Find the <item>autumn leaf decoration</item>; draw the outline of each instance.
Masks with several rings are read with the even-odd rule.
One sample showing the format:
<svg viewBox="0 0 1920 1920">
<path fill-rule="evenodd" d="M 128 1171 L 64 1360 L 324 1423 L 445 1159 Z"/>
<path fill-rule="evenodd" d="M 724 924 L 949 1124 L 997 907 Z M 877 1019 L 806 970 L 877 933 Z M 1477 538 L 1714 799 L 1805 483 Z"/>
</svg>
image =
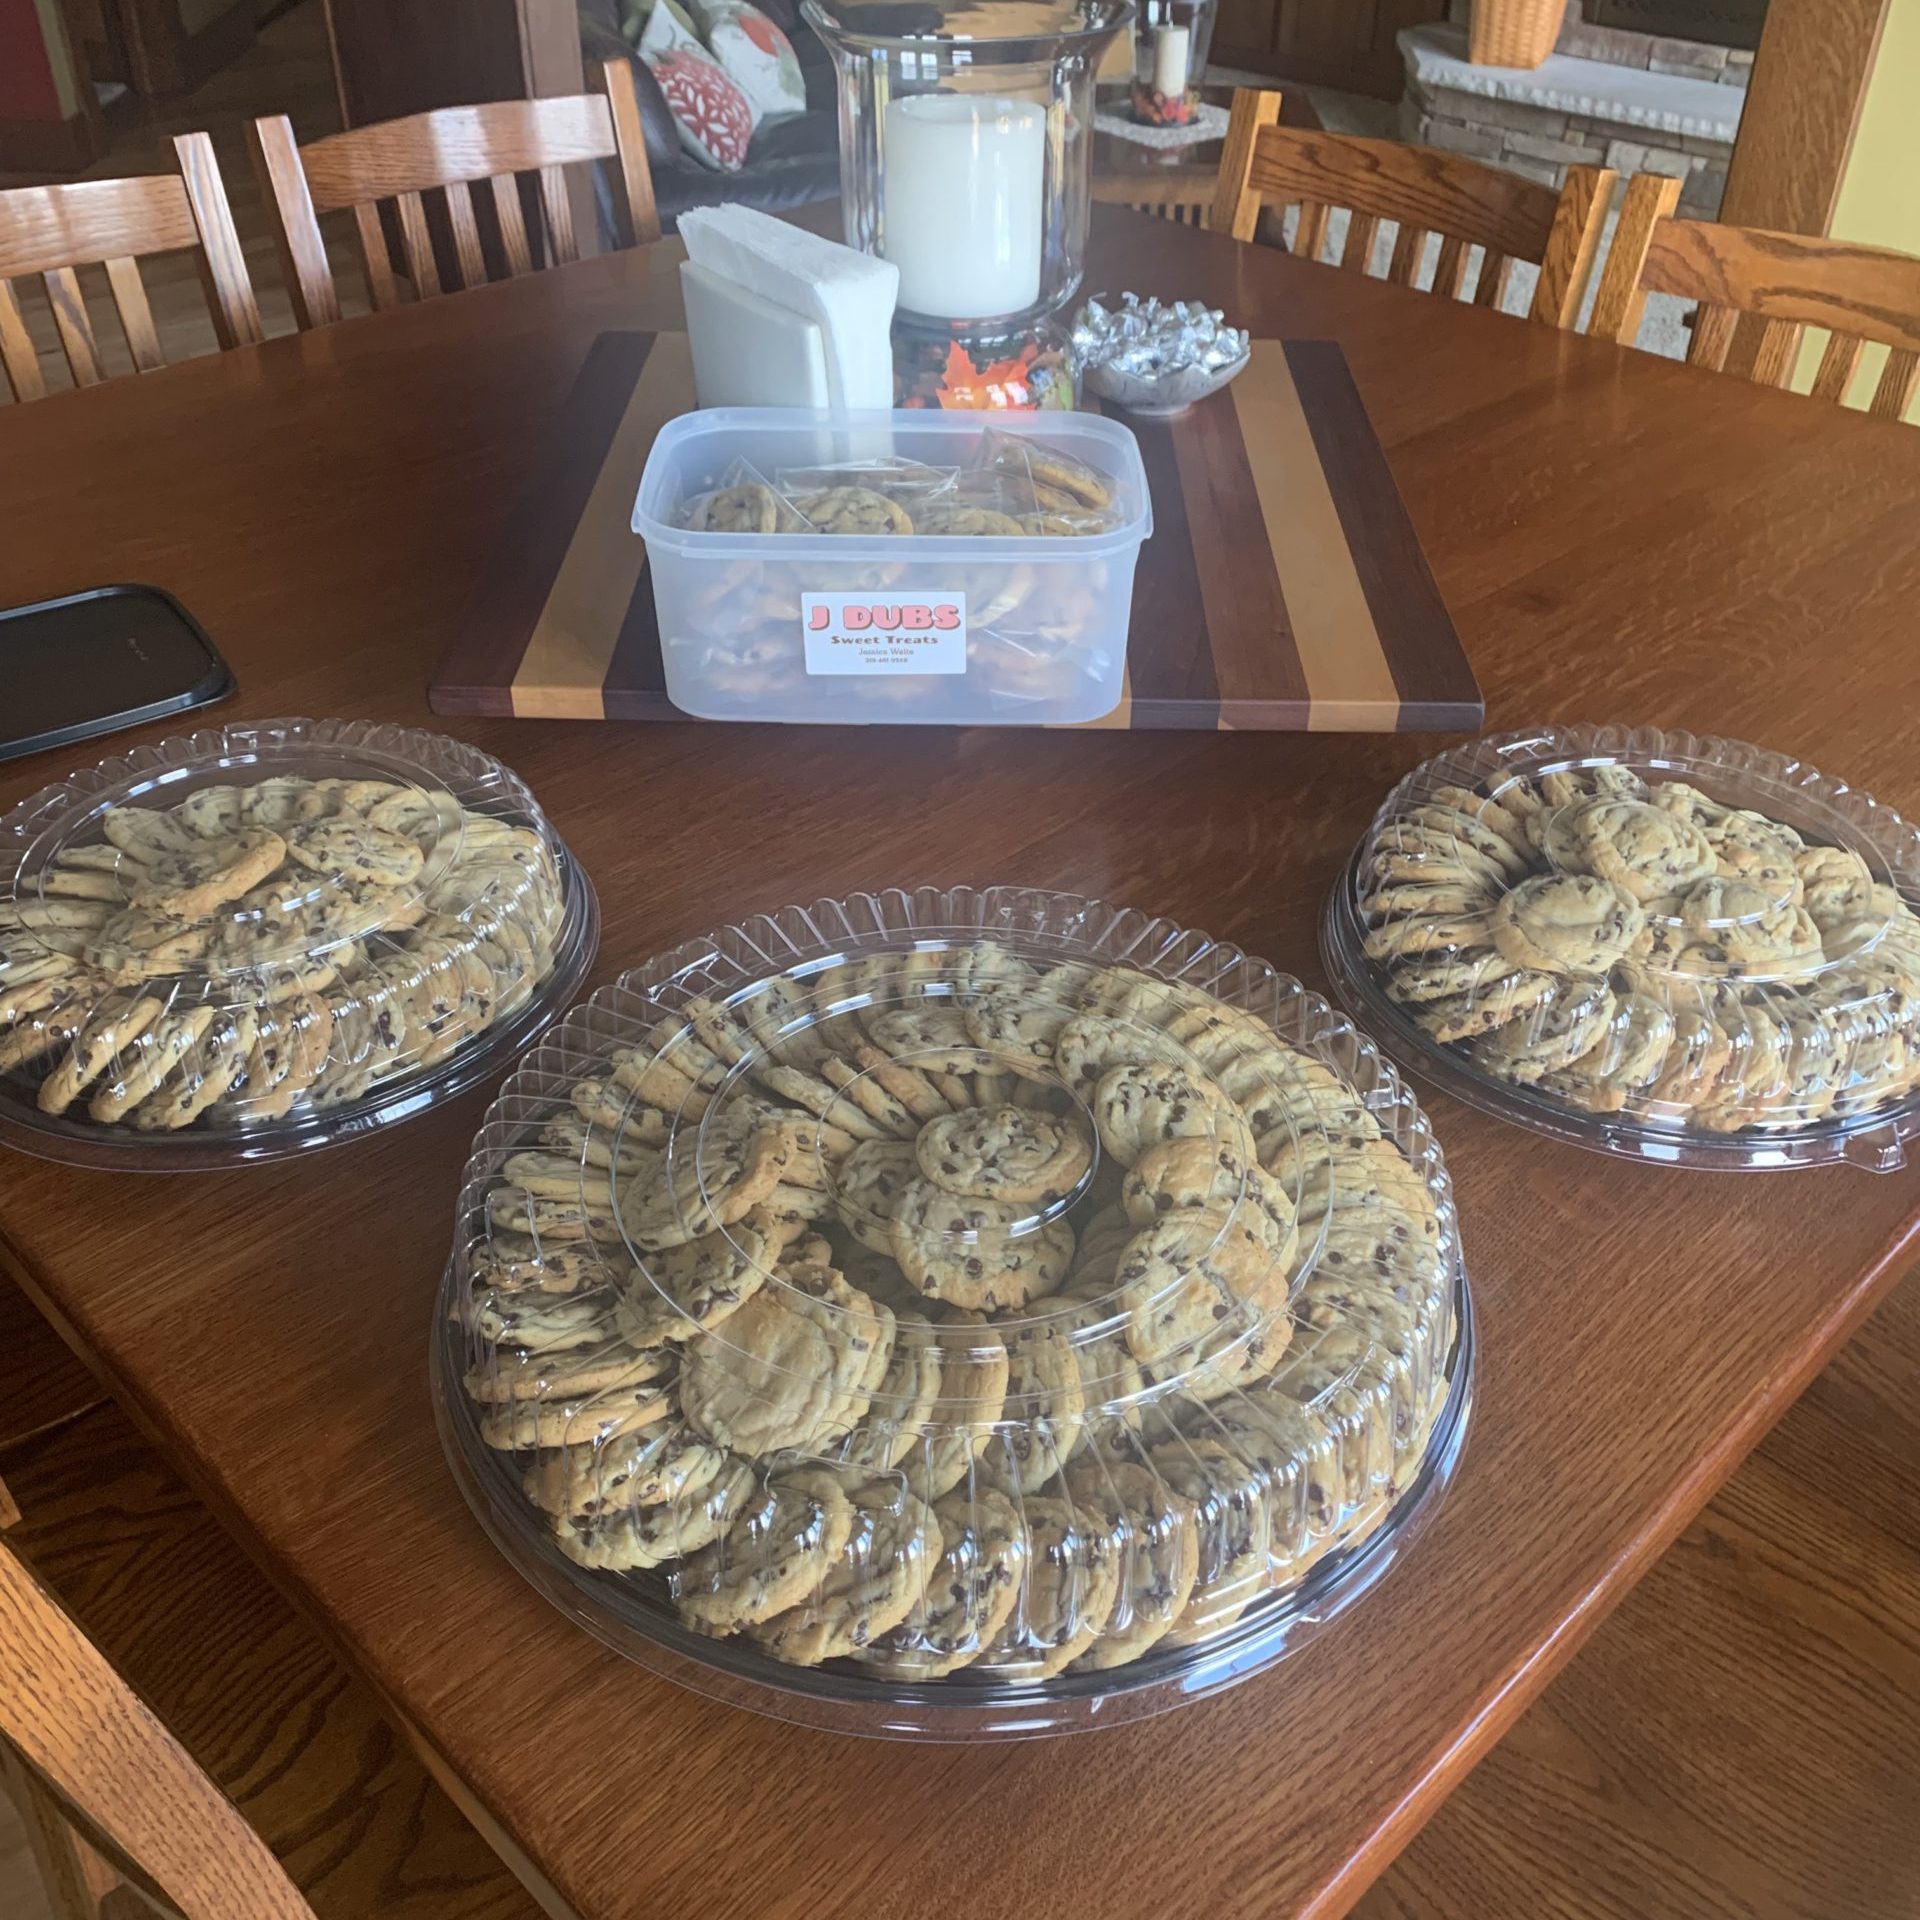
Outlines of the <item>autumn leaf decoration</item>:
<svg viewBox="0 0 1920 1920">
<path fill-rule="evenodd" d="M 949 344 L 944 375 L 935 395 L 940 408 L 950 410 L 977 410 L 993 408 L 1031 408 L 1038 404 L 1029 379 L 1037 349 L 1029 342 L 1016 355 L 979 367 L 957 341 Z"/>
</svg>

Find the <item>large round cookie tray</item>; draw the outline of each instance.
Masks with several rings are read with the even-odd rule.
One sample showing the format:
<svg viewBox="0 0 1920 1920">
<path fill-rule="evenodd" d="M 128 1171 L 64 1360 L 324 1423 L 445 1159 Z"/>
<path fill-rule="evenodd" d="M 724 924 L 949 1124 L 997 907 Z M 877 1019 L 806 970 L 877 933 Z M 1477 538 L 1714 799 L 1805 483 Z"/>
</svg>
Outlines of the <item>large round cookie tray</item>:
<svg viewBox="0 0 1920 1920">
<path fill-rule="evenodd" d="M 1920 1112 L 1920 832 L 1887 806 L 1795 759 L 1740 742 L 1651 729 L 1556 727 L 1486 738 L 1427 761 L 1389 795 L 1332 892 L 1322 927 L 1322 956 L 1343 1002 L 1397 1055 L 1468 1103 L 1561 1140 L 1625 1156 L 1699 1169 L 1764 1170 L 1844 1161 L 1879 1172 L 1903 1167 Z"/>
<path fill-rule="evenodd" d="M 1385 1573 L 1455 1469 L 1469 1412 L 1472 1320 L 1445 1162 L 1411 1093 L 1351 1023 L 1264 962 L 1148 915 L 1061 895 L 1002 887 L 857 896 L 751 920 L 670 952 L 587 1000 L 526 1055 L 474 1143 L 431 1344 L 437 1415 L 454 1477 L 494 1542 L 554 1604 L 626 1655 L 716 1698 L 839 1731 L 922 1738 L 1012 1737 L 1116 1723 L 1231 1684 L 1276 1661 Z"/>
<path fill-rule="evenodd" d="M 160 740 L 39 790 L 0 820 L 0 1142 L 50 1159 L 133 1170 L 232 1165 L 311 1151 L 416 1115 L 491 1076 L 527 1045 L 578 986 L 597 946 L 599 908 L 591 885 L 517 776 L 477 749 L 433 733 L 365 722 L 294 719 L 238 724 Z"/>
</svg>

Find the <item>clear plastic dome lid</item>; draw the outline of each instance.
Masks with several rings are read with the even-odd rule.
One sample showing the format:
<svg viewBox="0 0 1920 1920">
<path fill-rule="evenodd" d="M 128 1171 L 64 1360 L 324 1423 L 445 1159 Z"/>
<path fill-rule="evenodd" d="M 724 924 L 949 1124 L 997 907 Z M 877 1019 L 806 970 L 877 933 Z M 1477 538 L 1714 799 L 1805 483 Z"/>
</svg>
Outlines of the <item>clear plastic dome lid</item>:
<svg viewBox="0 0 1920 1920">
<path fill-rule="evenodd" d="M 42 789 L 0 821 L 0 1139 L 57 1157 L 114 1162 L 230 1161 L 298 1150 L 423 1106 L 423 1091 L 443 1097 L 522 1044 L 590 961 L 596 920 L 590 889 L 519 780 L 481 752 L 436 735 L 363 723 L 294 720 L 207 730 L 144 748 Z"/>
<path fill-rule="evenodd" d="M 700 941 L 594 996 L 509 1081 L 472 1159 L 449 1288 L 441 1375 L 450 1453 L 483 1519 L 541 1583 L 627 1650 L 786 1687 L 813 1671 L 812 1709 L 886 1704 L 889 1730 L 937 1727 L 943 1705 L 1152 1680 L 1239 1633 L 1284 1629 L 1274 1607 L 1406 1508 L 1444 1428 L 1449 1458 L 1460 1425 L 1462 1281 L 1445 1172 L 1415 1108 L 1350 1027 L 1263 964 L 1146 918 L 1055 896 L 1000 890 L 826 902 Z M 901 1690 L 936 1683 L 923 1716 L 900 1717 Z M 1226 1677 L 1261 1664 L 1240 1644 Z"/>
<path fill-rule="evenodd" d="M 1646 730 L 1563 728 L 1489 739 L 1438 757 L 1404 780 L 1376 817 L 1329 911 L 1328 966 L 1366 1017 L 1419 1048 L 1456 1090 L 1513 1117 L 1599 1146 L 1699 1164 L 1786 1165 L 1846 1155 L 1873 1166 L 1899 1164 L 1920 1068 L 1920 838 L 1898 815 L 1798 762 L 1742 743 Z"/>
</svg>

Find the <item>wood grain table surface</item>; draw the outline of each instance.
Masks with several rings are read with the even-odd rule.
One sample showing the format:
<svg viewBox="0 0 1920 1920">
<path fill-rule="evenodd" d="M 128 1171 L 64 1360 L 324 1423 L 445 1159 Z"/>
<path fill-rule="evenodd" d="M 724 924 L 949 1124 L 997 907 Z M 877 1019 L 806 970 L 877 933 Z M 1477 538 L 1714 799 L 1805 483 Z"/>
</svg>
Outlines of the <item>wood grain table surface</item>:
<svg viewBox="0 0 1920 1920">
<path fill-rule="evenodd" d="M 716 1706 L 619 1659 L 534 1596 L 467 1515 L 440 1459 L 428 1398 L 426 1337 L 480 1092 L 397 1132 L 293 1164 L 220 1175 L 131 1176 L 0 1161 L 0 1230 L 26 1283 L 266 1568 L 376 1686 L 485 1829 L 556 1904 L 589 1916 L 1219 1916 L 1341 1912 L 1681 1527 L 1905 1265 L 1920 1218 L 1920 1178 L 1849 1169 L 1749 1177 L 1698 1175 L 1589 1157 L 1431 1098 L 1455 1177 L 1482 1338 L 1475 1417 L 1458 1481 L 1430 1528 L 1373 1593 L 1268 1675 L 1168 1716 L 1065 1741 L 968 1749 L 836 1739 Z M 1263 330 L 1342 344 L 1500 726 L 1605 718 L 1720 731 L 1796 752 L 1917 809 L 1920 433 L 1111 209 L 1098 212 L 1093 273 L 1105 284 L 1208 299 Z M 128 578 L 173 589 L 235 662 L 238 715 L 339 714 L 428 723 L 424 683 L 501 534 L 526 460 L 600 330 L 674 323 L 676 249 L 618 256 L 0 413 L 0 597 L 13 601 Z M 888 883 L 1021 882 L 1136 903 L 1237 941 L 1317 984 L 1316 919 L 1336 872 L 1387 786 L 1441 742 L 1413 736 L 766 730 L 472 720 L 459 729 L 524 774 L 598 884 L 606 922 L 597 980 L 752 909 Z M 71 755 L 6 768 L 0 804 L 61 772 Z"/>
</svg>

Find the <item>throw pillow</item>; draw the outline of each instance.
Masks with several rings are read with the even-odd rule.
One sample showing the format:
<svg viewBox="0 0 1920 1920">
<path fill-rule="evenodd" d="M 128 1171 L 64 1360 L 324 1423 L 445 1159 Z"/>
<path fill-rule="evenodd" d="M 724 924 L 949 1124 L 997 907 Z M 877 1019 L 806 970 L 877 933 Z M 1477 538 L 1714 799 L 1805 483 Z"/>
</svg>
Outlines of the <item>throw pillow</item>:
<svg viewBox="0 0 1920 1920">
<path fill-rule="evenodd" d="M 682 145 L 699 163 L 722 172 L 735 172 L 743 165 L 758 117 L 747 95 L 702 46 L 688 19 L 674 0 L 655 0 L 641 35 L 638 51 L 656 80 L 673 115 Z"/>
<path fill-rule="evenodd" d="M 777 117 L 806 111 L 805 82 L 789 38 L 767 14 L 746 0 L 692 0 L 693 10 L 712 55 L 742 89 L 762 117 Z"/>
</svg>

